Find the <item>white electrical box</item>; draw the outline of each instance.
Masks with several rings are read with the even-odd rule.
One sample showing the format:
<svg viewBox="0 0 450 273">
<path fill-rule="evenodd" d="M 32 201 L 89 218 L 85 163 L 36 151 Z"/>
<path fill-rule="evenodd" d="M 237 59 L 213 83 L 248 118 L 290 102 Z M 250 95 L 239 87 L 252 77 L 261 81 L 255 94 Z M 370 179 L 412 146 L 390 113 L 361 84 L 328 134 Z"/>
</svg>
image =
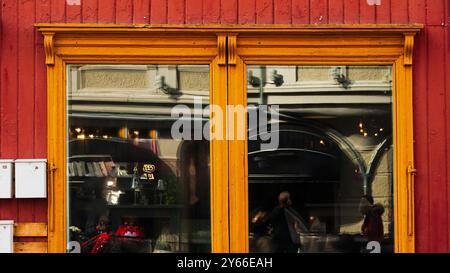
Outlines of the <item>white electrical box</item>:
<svg viewBox="0 0 450 273">
<path fill-rule="evenodd" d="M 13 253 L 13 235 L 14 221 L 10 220 L 0 220 L 0 253 Z"/>
<path fill-rule="evenodd" d="M 13 196 L 13 166 L 14 160 L 0 160 L 0 199 L 5 199 L 14 197 Z"/>
<path fill-rule="evenodd" d="M 19 159 L 15 161 L 15 198 L 47 198 L 47 159 Z"/>
</svg>

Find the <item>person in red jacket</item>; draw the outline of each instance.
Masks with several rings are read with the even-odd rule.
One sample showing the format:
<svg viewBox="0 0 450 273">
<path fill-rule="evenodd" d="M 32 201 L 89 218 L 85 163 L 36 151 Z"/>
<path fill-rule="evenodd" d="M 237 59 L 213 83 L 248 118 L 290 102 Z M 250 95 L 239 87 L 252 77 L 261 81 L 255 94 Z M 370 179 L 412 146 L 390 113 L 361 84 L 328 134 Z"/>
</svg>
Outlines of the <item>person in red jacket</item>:
<svg viewBox="0 0 450 273">
<path fill-rule="evenodd" d="M 383 225 L 382 216 L 384 212 L 384 208 L 382 204 L 375 204 L 372 196 L 366 195 L 361 198 L 360 208 L 360 212 L 365 216 L 363 224 L 361 228 L 362 234 L 367 237 L 368 241 L 376 241 L 380 243 L 384 240 L 384 229 Z"/>
</svg>

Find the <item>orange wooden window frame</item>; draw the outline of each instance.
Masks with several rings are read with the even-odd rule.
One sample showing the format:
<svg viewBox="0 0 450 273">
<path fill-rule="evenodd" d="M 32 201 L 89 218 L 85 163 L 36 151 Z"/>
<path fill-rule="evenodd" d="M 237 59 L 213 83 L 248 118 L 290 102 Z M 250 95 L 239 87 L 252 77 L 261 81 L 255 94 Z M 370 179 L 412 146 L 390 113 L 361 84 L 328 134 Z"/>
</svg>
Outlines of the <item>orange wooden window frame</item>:
<svg viewBox="0 0 450 273">
<path fill-rule="evenodd" d="M 281 65 L 393 65 L 394 159 L 394 196 L 395 252 L 414 252 L 414 173 L 412 79 L 412 56 L 415 34 L 420 31 L 422 25 L 325 25 L 321 26 L 263 25 L 200 25 L 117 25 L 63 24 L 37 24 L 36 26 L 43 35 L 46 55 L 48 91 L 48 159 L 49 163 L 48 202 L 48 252 L 66 252 L 66 156 L 66 65 L 87 63 L 148 64 L 209 64 L 211 77 L 210 103 L 224 107 L 228 105 L 246 105 L 246 64 Z M 211 145 L 211 216 L 212 252 L 248 252 L 248 227 L 247 144 L 245 140 L 234 140 L 230 141 L 212 140 Z"/>
</svg>

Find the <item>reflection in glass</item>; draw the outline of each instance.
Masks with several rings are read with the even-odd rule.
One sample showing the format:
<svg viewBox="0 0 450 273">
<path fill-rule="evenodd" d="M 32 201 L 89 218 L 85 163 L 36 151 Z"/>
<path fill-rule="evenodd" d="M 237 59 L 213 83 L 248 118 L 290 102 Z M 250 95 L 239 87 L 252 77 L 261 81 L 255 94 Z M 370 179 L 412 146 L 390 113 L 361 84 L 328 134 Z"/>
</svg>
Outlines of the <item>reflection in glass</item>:
<svg viewBox="0 0 450 273">
<path fill-rule="evenodd" d="M 205 140 L 183 140 L 171 138 L 171 128 L 176 118 L 171 118 L 171 108 L 182 103 L 192 110 L 194 98 L 202 98 L 206 105 L 209 100 L 209 66 L 143 65 L 69 65 L 68 71 L 68 221 L 70 241 L 76 241 L 81 244 L 82 252 L 94 253 L 107 252 L 210 252 L 210 217 L 209 142 Z M 191 122 L 196 119 L 205 124 L 209 117 L 196 114 L 191 116 Z"/>
<path fill-rule="evenodd" d="M 394 237 L 393 206 L 392 82 L 390 66 L 248 66 L 248 105 L 266 105 L 279 107 L 279 118 L 268 122 L 269 127 L 278 128 L 279 144 L 276 149 L 262 149 L 259 129 L 249 126 L 248 154 L 250 245 L 250 252 L 367 252 L 367 242 L 372 241 L 380 243 L 382 252 L 393 252 Z"/>
</svg>

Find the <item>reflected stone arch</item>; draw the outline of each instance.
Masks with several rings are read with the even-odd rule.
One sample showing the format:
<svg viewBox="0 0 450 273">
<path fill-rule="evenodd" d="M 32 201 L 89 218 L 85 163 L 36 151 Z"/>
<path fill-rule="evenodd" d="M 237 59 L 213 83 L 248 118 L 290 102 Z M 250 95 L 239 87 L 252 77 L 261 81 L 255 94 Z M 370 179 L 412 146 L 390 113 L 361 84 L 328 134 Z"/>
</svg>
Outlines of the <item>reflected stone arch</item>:
<svg viewBox="0 0 450 273">
<path fill-rule="evenodd" d="M 299 119 L 285 114 L 277 113 L 280 119 L 269 121 L 266 125 L 268 129 L 261 133 L 255 128 L 249 130 L 249 139 L 253 138 L 258 139 L 263 134 L 273 134 L 270 128 L 271 124 L 278 123 L 279 127 L 278 131 L 280 134 L 290 132 L 292 133 L 308 135 L 314 138 L 327 140 L 332 142 L 347 159 L 351 161 L 355 169 L 355 173 L 358 174 L 362 182 L 362 194 L 372 195 L 372 183 L 375 175 L 376 169 L 379 164 L 381 158 L 384 154 L 386 148 L 392 143 L 392 139 L 389 137 L 383 140 L 375 149 L 370 160 L 367 164 L 361 154 L 348 138 L 337 131 L 327 126 L 310 120 Z M 263 150 L 257 148 L 258 141 L 249 141 L 249 149 L 248 147 L 249 158 L 266 153 L 278 151 L 286 151 L 286 147 L 280 147 L 279 149 Z M 292 148 L 287 150 L 302 152 L 306 152 L 310 154 L 319 154 L 312 150 Z M 249 160 L 249 175 L 251 178 L 252 172 L 251 163 Z M 328 153 L 322 153 L 325 158 Z"/>
<path fill-rule="evenodd" d="M 270 120 L 267 125 L 269 127 L 268 132 L 264 132 L 264 134 L 274 133 L 269 130 L 272 123 L 278 122 L 280 127 L 279 132 L 294 131 L 298 133 L 303 133 L 321 138 L 326 138 L 330 140 L 338 146 L 341 152 L 345 154 L 347 158 L 352 161 L 357 169 L 357 172 L 364 178 L 364 185 L 367 185 L 367 168 L 364 160 L 360 153 L 347 138 L 337 131 L 322 124 L 316 123 L 309 120 L 303 120 L 283 114 L 279 114 L 280 118 L 279 120 Z M 257 128 L 249 130 L 249 138 L 260 135 Z M 285 129 L 287 124 L 291 128 Z M 249 152 L 251 151 L 249 146 Z"/>
</svg>

